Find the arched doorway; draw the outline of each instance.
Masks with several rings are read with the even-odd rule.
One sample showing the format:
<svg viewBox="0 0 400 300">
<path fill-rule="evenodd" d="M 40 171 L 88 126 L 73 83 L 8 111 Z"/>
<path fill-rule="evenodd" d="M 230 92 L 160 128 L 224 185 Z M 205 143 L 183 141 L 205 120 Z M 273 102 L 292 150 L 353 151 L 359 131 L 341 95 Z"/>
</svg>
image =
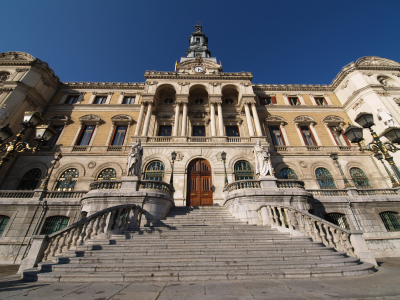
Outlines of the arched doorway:
<svg viewBox="0 0 400 300">
<path fill-rule="evenodd" d="M 188 167 L 188 188 L 186 206 L 212 206 L 213 204 L 212 182 L 211 173 L 211 167 L 208 161 L 200 158 L 201 159 L 196 159 L 191 162 Z"/>
</svg>

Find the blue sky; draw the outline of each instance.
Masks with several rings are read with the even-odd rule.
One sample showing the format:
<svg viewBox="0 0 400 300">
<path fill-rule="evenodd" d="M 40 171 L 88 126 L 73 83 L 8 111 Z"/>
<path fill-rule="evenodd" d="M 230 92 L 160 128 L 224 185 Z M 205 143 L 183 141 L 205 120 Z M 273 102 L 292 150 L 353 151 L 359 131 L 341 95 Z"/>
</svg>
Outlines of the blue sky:
<svg viewBox="0 0 400 300">
<path fill-rule="evenodd" d="M 300 0 L 296 1 L 211 1 L 207 0 L 197 1 L 131 1 L 100 1 L 69 0 L 65 1 L 23 0 L 3 1 L 1 5 L 2 15 L 0 19 L 1 36 L 0 41 L 0 52 L 13 51 L 27 52 L 47 62 L 62 81 L 120 82 L 144 82 L 144 70 L 173 71 L 175 61 L 185 54 L 188 44 L 188 37 L 193 32 L 195 22 L 199 19 L 209 40 L 209 47 L 213 56 L 222 61 L 225 72 L 249 71 L 253 73 L 253 82 L 268 84 L 329 84 L 343 66 L 363 56 L 374 55 L 400 61 L 400 4 L 399 0 L 329 1 L 325 0 L 315 1 Z"/>
</svg>

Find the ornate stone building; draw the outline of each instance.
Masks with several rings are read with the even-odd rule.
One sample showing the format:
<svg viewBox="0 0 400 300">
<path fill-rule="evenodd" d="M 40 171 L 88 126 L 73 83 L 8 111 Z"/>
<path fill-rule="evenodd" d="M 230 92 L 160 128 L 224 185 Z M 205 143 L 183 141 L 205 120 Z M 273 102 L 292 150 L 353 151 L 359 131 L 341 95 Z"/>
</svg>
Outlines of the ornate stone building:
<svg viewBox="0 0 400 300">
<path fill-rule="evenodd" d="M 368 247 L 377 256 L 400 255 L 399 195 L 381 161 L 375 159 L 368 151 L 362 152 L 343 135 L 344 131 L 360 112 L 370 112 L 375 116 L 376 132 L 382 132 L 387 128 L 379 115 L 379 109 L 391 112 L 394 122 L 400 125 L 400 63 L 377 57 L 364 57 L 344 67 L 330 85 L 299 85 L 253 84 L 251 72 L 226 73 L 211 55 L 207 38 L 197 24 L 189 42 L 189 48 L 174 72 L 145 71 L 143 83 L 75 82 L 61 82 L 45 62 L 21 52 L 0 53 L 0 116 L 2 125 L 9 123 L 14 133 L 18 132 L 25 111 L 40 111 L 46 123 L 51 123 L 58 134 L 40 147 L 40 151 L 19 153 L 1 170 L 0 213 L 0 250 L 2 263 L 19 262 L 26 253 L 25 249 L 33 234 L 51 233 L 105 208 L 124 203 L 139 203 L 148 213 L 142 221 L 142 226 L 164 217 L 173 206 L 199 206 L 203 205 L 226 206 L 235 217 L 259 225 L 265 223 L 259 209 L 266 203 L 278 203 L 295 206 L 347 229 L 363 230 Z M 127 154 L 138 139 L 143 146 L 142 171 L 134 193 L 123 193 L 127 169 Z M 269 152 L 275 179 L 263 186 L 258 179 L 253 150 L 257 140 Z M 64 156 L 54 165 L 47 191 L 37 189 L 49 174 L 56 151 Z M 25 139 L 32 145 L 34 132 L 28 130 Z M 331 153 L 337 153 L 338 160 L 332 160 Z M 153 181 L 165 182 L 162 186 Z M 173 151 L 177 157 L 172 160 Z"/>
</svg>

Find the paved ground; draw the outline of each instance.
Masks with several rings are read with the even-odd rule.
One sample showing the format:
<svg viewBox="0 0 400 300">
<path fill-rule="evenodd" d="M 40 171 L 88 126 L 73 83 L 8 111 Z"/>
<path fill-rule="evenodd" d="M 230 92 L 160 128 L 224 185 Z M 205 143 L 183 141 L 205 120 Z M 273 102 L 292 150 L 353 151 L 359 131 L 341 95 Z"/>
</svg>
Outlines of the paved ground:
<svg viewBox="0 0 400 300">
<path fill-rule="evenodd" d="M 50 284 L 37 282 L 33 283 L 20 281 L 15 272 L 18 266 L 0 266 L 0 299 L 9 299 L 13 300 L 26 299 L 80 299 L 105 300 L 109 299 L 116 300 L 166 300 L 170 299 L 179 300 L 209 300 L 213 299 L 222 300 L 287 299 L 293 300 L 302 299 L 400 299 L 400 258 L 382 258 L 378 260 L 380 266 L 378 272 L 372 275 L 358 277 L 302 279 L 228 281 L 170 282 L 148 283 L 123 283 L 119 284 L 103 283 L 54 283 Z"/>
</svg>

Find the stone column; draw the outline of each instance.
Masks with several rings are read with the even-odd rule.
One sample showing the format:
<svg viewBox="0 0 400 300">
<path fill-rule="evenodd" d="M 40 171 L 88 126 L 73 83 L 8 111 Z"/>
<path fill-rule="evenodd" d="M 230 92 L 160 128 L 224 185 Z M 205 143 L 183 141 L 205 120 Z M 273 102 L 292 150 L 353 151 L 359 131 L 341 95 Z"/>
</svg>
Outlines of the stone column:
<svg viewBox="0 0 400 300">
<path fill-rule="evenodd" d="M 220 136 L 224 136 L 225 135 L 224 128 L 223 117 L 222 112 L 222 108 L 221 103 L 218 103 L 218 111 L 219 127 L 219 134 Z"/>
<path fill-rule="evenodd" d="M 252 125 L 252 120 L 250 112 L 250 110 L 247 103 L 246 103 L 244 107 L 245 108 L 245 112 L 248 126 L 249 132 L 250 137 L 253 137 L 255 135 L 254 130 L 253 123 Z"/>
<path fill-rule="evenodd" d="M 257 136 L 263 136 L 261 127 L 257 111 L 255 104 L 251 104 L 252 110 L 255 126 L 256 126 Z"/>
<path fill-rule="evenodd" d="M 215 108 L 214 103 L 211 103 L 211 134 L 212 136 L 216 136 L 216 130 L 215 113 Z"/>
<path fill-rule="evenodd" d="M 150 122 L 151 117 L 152 113 L 152 104 L 153 103 L 149 102 L 145 120 L 143 129 L 142 134 L 142 136 L 147 136 Z"/>
<path fill-rule="evenodd" d="M 180 105 L 179 103 L 176 103 L 175 108 L 175 120 L 174 125 L 173 136 L 177 136 L 178 135 L 179 121 Z"/>
<path fill-rule="evenodd" d="M 135 134 L 133 135 L 137 136 L 139 135 L 143 119 L 144 111 L 145 107 L 143 103 L 142 102 L 139 115 L 136 128 L 135 130 Z"/>
<path fill-rule="evenodd" d="M 186 136 L 186 127 L 187 117 L 188 107 L 187 103 L 183 103 L 183 108 L 182 125 L 181 136 Z"/>
</svg>

